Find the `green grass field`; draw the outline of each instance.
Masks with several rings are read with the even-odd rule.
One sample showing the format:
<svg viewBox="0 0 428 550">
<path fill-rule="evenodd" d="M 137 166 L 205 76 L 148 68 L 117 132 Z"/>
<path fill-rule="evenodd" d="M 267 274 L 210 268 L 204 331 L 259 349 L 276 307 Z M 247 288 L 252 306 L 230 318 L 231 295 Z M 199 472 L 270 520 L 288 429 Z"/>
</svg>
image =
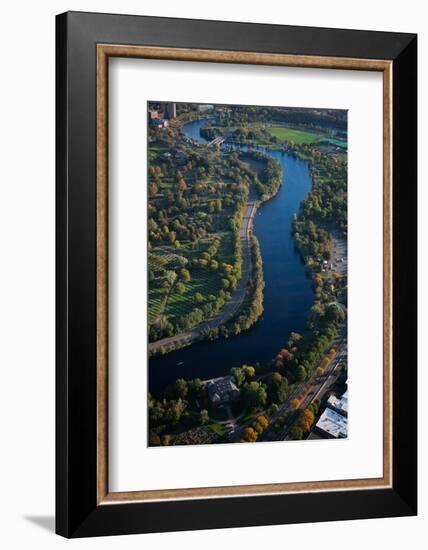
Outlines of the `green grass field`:
<svg viewBox="0 0 428 550">
<path fill-rule="evenodd" d="M 149 324 L 154 322 L 161 313 L 170 318 L 179 317 L 190 313 L 193 309 L 201 307 L 205 302 L 200 304 L 195 301 L 195 294 L 199 292 L 207 299 L 210 294 L 217 295 L 222 286 L 221 281 L 222 276 L 219 271 L 213 272 L 205 270 L 191 270 L 191 280 L 185 284 L 185 290 L 183 294 L 176 292 L 174 284 L 169 294 L 166 305 L 162 311 L 167 293 L 158 288 L 149 288 L 149 301 L 148 310 Z M 149 261 L 152 267 L 159 272 L 160 281 L 163 281 L 167 270 L 178 270 L 182 267 L 189 267 L 187 262 L 201 253 L 192 249 L 189 243 L 185 243 L 179 251 L 174 251 L 172 247 L 156 247 L 149 255 Z M 233 262 L 233 240 L 230 232 L 219 232 L 201 241 L 201 250 L 208 248 L 214 237 L 221 238 L 221 245 L 217 257 L 218 262 Z"/>
<path fill-rule="evenodd" d="M 315 133 L 301 130 L 296 130 L 291 128 L 285 127 L 273 127 L 268 129 L 271 135 L 275 136 L 280 140 L 288 141 L 292 141 L 297 144 L 307 144 L 312 143 L 316 141 L 320 138 L 320 135 Z"/>
<path fill-rule="evenodd" d="M 185 284 L 185 292 L 182 294 L 175 292 L 173 287 L 165 309 L 165 315 L 173 317 L 186 315 L 196 308 L 204 304 L 197 304 L 194 298 L 195 294 L 199 292 L 206 296 L 210 294 L 216 294 L 221 287 L 221 280 L 218 273 L 205 271 L 192 272 L 192 280 Z"/>
<path fill-rule="evenodd" d="M 161 312 L 162 307 L 165 300 L 165 294 L 159 289 L 149 289 L 149 303 L 148 312 L 149 324 L 154 322 Z"/>
<path fill-rule="evenodd" d="M 212 431 L 221 436 L 223 436 L 225 433 L 225 428 L 223 425 L 216 423 L 214 423 L 209 425 L 209 429 L 210 427 Z"/>
<path fill-rule="evenodd" d="M 268 129 L 270 134 L 282 141 L 290 141 L 296 144 L 306 144 L 315 143 L 319 141 L 327 143 L 344 148 L 346 148 L 347 144 L 346 140 L 326 136 L 313 132 L 285 127 L 273 127 Z"/>
<path fill-rule="evenodd" d="M 332 144 L 346 149 L 347 147 L 347 142 L 344 140 L 337 138 L 323 138 L 323 141 L 325 141 Z"/>
</svg>

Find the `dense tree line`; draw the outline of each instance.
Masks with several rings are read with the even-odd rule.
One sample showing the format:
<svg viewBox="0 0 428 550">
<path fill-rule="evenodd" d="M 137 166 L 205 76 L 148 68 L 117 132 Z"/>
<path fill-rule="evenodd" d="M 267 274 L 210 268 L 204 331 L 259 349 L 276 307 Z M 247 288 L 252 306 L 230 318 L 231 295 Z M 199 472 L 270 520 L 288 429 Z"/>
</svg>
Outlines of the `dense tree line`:
<svg viewBox="0 0 428 550">
<path fill-rule="evenodd" d="M 335 229 L 346 238 L 347 230 L 347 177 L 346 156 L 342 155 L 339 159 L 326 156 L 313 158 L 311 164 L 312 179 L 313 183 L 312 188 L 302 203 L 299 213 L 293 217 L 293 229 L 296 245 L 304 258 L 312 257 L 318 261 L 331 259 L 331 230 Z"/>
<path fill-rule="evenodd" d="M 260 151 L 252 150 L 248 150 L 244 156 L 263 163 L 263 168 L 261 172 L 255 180 L 255 185 L 261 201 L 263 202 L 273 197 L 277 193 L 282 182 L 282 171 L 278 161 L 271 156 Z"/>
<path fill-rule="evenodd" d="M 216 125 L 225 127 L 238 126 L 244 126 L 250 123 L 259 123 L 260 121 L 274 123 L 283 123 L 294 124 L 311 128 L 335 128 L 341 131 L 347 131 L 347 122 L 346 111 L 341 110 L 323 109 L 318 110 L 277 107 L 249 106 L 241 106 L 237 105 L 232 108 L 226 108 L 216 113 Z"/>
<path fill-rule="evenodd" d="M 264 286 L 263 271 L 263 267 L 259 244 L 256 237 L 252 235 L 250 244 L 252 263 L 252 273 L 248 287 L 246 298 L 237 315 L 229 321 L 219 327 L 213 329 L 207 330 L 205 335 L 208 339 L 213 340 L 219 337 L 227 337 L 238 334 L 243 331 L 248 329 L 256 322 L 263 312 L 263 292 Z"/>
</svg>

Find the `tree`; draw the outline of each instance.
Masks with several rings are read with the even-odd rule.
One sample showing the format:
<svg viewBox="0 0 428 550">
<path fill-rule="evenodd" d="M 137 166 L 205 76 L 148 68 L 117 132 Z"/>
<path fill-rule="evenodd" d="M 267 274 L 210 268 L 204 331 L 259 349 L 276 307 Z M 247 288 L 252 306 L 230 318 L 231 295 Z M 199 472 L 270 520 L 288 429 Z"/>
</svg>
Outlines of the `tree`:
<svg viewBox="0 0 428 550">
<path fill-rule="evenodd" d="M 204 297 L 202 293 L 198 292 L 195 295 L 195 301 L 198 303 L 202 303 L 204 301 Z"/>
<path fill-rule="evenodd" d="M 191 278 L 190 271 L 189 273 L 188 269 L 182 268 L 181 270 L 180 268 L 179 276 L 182 282 L 185 283 L 190 282 Z"/>
<path fill-rule="evenodd" d="M 149 197 L 153 197 L 158 191 L 158 187 L 155 182 L 151 181 L 149 184 Z"/>
<path fill-rule="evenodd" d="M 313 424 L 315 417 L 314 412 L 308 408 L 301 413 L 297 422 L 297 426 L 304 432 L 308 432 L 311 428 Z"/>
<path fill-rule="evenodd" d="M 290 357 L 291 355 L 289 351 L 290 350 L 283 348 L 279 353 L 279 355 L 283 361 L 287 361 L 292 357 Z"/>
<path fill-rule="evenodd" d="M 247 380 L 255 376 L 255 369 L 253 366 L 245 365 L 243 366 L 243 370 L 245 374 Z"/>
<path fill-rule="evenodd" d="M 150 431 L 149 434 L 149 446 L 160 446 L 161 443 L 159 435 L 152 431 Z"/>
<path fill-rule="evenodd" d="M 207 410 L 206 409 L 202 409 L 200 412 L 200 420 L 201 424 L 206 424 L 209 420 L 209 415 Z"/>
<path fill-rule="evenodd" d="M 297 369 L 296 376 L 297 380 L 300 382 L 305 380 L 307 376 L 307 374 L 306 370 L 303 365 L 299 365 Z"/>
<path fill-rule="evenodd" d="M 292 400 L 291 405 L 291 406 L 295 411 L 300 405 L 300 399 L 299 399 L 295 398 L 297 399 Z"/>
<path fill-rule="evenodd" d="M 290 432 L 290 436 L 292 440 L 302 440 L 303 438 L 303 433 L 302 429 L 296 426 L 292 428 Z"/>
<path fill-rule="evenodd" d="M 329 366 L 331 362 L 331 358 L 329 356 L 325 356 L 322 361 L 321 366 L 323 370 Z"/>
<path fill-rule="evenodd" d="M 296 347 L 296 344 L 302 339 L 302 335 L 299 335 L 301 334 L 295 332 L 291 332 L 289 339 L 287 343 L 287 347 L 294 352 Z"/>
<path fill-rule="evenodd" d="M 267 398 L 267 393 L 264 385 L 259 382 L 254 381 L 244 385 L 242 388 L 241 393 L 244 402 L 248 410 L 251 410 L 262 407 L 266 404 Z"/>
<path fill-rule="evenodd" d="M 230 283 L 228 279 L 224 278 L 222 278 L 221 281 L 223 289 L 228 289 L 230 285 Z"/>
<path fill-rule="evenodd" d="M 166 422 L 174 425 L 178 423 L 187 406 L 185 401 L 180 398 L 176 401 L 170 401 L 165 417 Z"/>
<path fill-rule="evenodd" d="M 245 379 L 245 374 L 242 368 L 238 367 L 233 367 L 230 371 L 231 377 L 232 375 L 234 379 L 237 386 L 239 387 L 244 383 Z"/>
<path fill-rule="evenodd" d="M 182 282 L 178 282 L 175 287 L 177 293 L 182 294 L 185 292 L 185 286 Z"/>
<path fill-rule="evenodd" d="M 262 415 L 261 415 L 257 418 L 257 422 L 259 423 L 263 430 L 265 430 L 267 427 L 269 423 L 269 422 L 266 416 Z"/>
<path fill-rule="evenodd" d="M 269 391 L 269 395 L 272 402 L 281 402 L 285 401 L 288 395 L 288 380 L 279 373 L 275 372 L 270 375 L 268 385 Z"/>
<path fill-rule="evenodd" d="M 174 386 L 177 397 L 183 399 L 187 396 L 188 392 L 188 384 L 186 380 L 182 378 L 178 378 L 180 379 L 177 379 Z"/>
<path fill-rule="evenodd" d="M 240 441 L 245 442 L 255 442 L 257 439 L 258 435 L 256 431 L 255 431 L 253 427 L 247 427 L 244 431 Z"/>
<path fill-rule="evenodd" d="M 203 383 L 201 379 L 200 378 L 196 378 L 188 381 L 188 390 L 192 395 L 196 395 L 199 394 L 203 387 Z"/>
<path fill-rule="evenodd" d="M 169 434 L 165 434 L 162 438 L 162 446 L 169 446 L 171 442 L 171 436 Z"/>
</svg>

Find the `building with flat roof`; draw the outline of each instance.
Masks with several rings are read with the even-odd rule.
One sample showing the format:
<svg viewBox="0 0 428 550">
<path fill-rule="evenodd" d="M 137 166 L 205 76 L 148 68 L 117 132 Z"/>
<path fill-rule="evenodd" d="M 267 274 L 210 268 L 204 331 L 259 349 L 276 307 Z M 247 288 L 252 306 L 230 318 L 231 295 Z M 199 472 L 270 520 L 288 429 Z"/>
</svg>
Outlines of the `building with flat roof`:
<svg viewBox="0 0 428 550">
<path fill-rule="evenodd" d="M 332 395 L 328 398 L 327 405 L 336 412 L 347 417 L 348 415 L 348 392 L 346 391 L 340 398 L 336 396 Z"/>
<path fill-rule="evenodd" d="M 213 379 L 207 382 L 206 386 L 209 398 L 213 406 L 217 406 L 231 402 L 237 400 L 240 396 L 240 391 L 233 381 L 233 376 L 225 376 L 217 379 Z"/>
<path fill-rule="evenodd" d="M 347 438 L 348 434 L 348 419 L 344 416 L 338 413 L 330 408 L 326 408 L 319 419 L 315 427 L 315 430 L 322 434 L 324 437 L 331 438 Z"/>
</svg>

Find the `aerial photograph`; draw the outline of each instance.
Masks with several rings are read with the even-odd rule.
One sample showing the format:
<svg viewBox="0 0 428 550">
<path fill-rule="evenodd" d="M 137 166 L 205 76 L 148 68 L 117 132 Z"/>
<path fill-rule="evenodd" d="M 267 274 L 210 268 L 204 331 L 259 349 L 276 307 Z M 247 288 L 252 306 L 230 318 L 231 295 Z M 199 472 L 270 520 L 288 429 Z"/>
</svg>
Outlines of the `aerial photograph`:
<svg viewBox="0 0 428 550">
<path fill-rule="evenodd" d="M 347 110 L 277 106 L 165 102 L 153 100 L 147 103 L 148 283 L 148 366 L 148 437 L 148 447 L 334 439 L 348 438 L 347 305 L 347 184 L 348 116 Z"/>
</svg>

